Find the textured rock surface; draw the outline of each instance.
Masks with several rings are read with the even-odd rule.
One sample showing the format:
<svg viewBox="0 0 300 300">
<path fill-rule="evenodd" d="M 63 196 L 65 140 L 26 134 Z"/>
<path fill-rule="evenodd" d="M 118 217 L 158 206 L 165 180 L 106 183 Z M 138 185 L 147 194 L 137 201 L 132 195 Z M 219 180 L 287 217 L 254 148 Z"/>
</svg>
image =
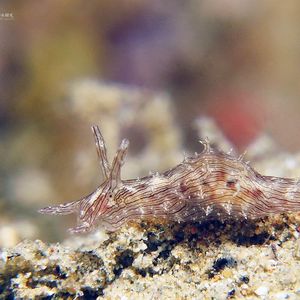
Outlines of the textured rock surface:
<svg viewBox="0 0 300 300">
<path fill-rule="evenodd" d="M 77 296 L 82 299 L 94 299 L 103 297 L 107 299 L 226 299 L 233 298 L 298 299 L 300 295 L 300 248 L 298 227 L 300 223 L 300 216 L 290 215 L 265 219 L 255 223 L 242 222 L 222 224 L 218 222 L 212 222 L 201 224 L 155 224 L 143 223 L 138 226 L 128 225 L 118 232 L 108 235 L 98 232 L 88 236 L 69 239 L 61 244 L 46 244 L 41 241 L 24 241 L 13 248 L 1 250 L 0 275 L 1 299 L 32 299 L 37 296 L 43 299 L 73 299 Z"/>
</svg>

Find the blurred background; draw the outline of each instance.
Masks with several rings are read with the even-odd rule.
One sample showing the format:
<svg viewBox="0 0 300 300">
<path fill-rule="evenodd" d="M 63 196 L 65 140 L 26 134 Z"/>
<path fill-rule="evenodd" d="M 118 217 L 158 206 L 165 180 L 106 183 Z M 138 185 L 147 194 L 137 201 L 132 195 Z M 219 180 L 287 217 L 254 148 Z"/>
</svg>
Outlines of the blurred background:
<svg viewBox="0 0 300 300">
<path fill-rule="evenodd" d="M 192 152 L 201 150 L 197 142 L 201 136 L 194 120 L 205 116 L 212 118 L 231 144 L 241 152 L 261 134 L 267 134 L 286 151 L 297 152 L 300 148 L 299 132 L 300 128 L 300 2 L 296 0 L 283 1 L 271 0 L 224 0 L 148 1 L 144 0 L 110 1 L 49 0 L 43 1 L 23 1 L 1 0 L 0 5 L 0 236 L 0 246 L 12 246 L 24 238 L 41 238 L 51 241 L 64 239 L 67 226 L 74 225 L 76 217 L 38 216 L 37 209 L 51 203 L 60 203 L 79 198 L 90 192 L 102 181 L 90 126 L 95 123 L 99 124 L 107 141 L 109 153 L 112 157 L 121 138 L 130 138 L 130 154 L 123 169 L 124 178 L 147 175 L 150 170 L 161 171 L 182 161 L 183 151 Z"/>
</svg>

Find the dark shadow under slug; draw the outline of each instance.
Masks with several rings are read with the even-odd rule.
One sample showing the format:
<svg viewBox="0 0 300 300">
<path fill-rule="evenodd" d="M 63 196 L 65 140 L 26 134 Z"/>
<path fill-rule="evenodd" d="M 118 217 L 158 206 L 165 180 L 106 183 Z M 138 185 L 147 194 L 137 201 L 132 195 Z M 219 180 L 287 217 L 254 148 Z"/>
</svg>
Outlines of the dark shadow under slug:
<svg viewBox="0 0 300 300">
<path fill-rule="evenodd" d="M 157 173 L 146 177 L 128 180 L 121 180 L 121 170 L 129 144 L 128 140 L 123 139 L 111 165 L 108 161 L 105 143 L 98 126 L 92 126 L 101 168 L 104 176 L 104 181 L 94 192 L 79 200 L 55 206 L 51 206 L 38 210 L 44 214 L 64 214 L 78 213 L 78 226 L 69 230 L 74 233 L 91 231 L 99 222 L 107 231 L 115 231 L 128 221 L 144 219 L 153 219 L 180 222 L 235 219 L 255 219 L 265 216 L 285 212 L 300 211 L 300 180 L 259 175 L 247 162 L 218 150 L 211 148 L 208 141 L 203 141 L 204 149 L 201 153 L 186 159 L 176 167 L 161 174 Z"/>
</svg>

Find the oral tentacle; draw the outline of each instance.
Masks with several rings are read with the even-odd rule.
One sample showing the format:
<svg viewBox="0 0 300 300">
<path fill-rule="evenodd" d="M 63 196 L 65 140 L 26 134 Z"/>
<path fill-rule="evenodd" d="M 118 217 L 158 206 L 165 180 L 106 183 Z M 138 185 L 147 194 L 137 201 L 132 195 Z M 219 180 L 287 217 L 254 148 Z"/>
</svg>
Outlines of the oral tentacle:
<svg viewBox="0 0 300 300">
<path fill-rule="evenodd" d="M 38 210 L 39 213 L 44 214 L 62 215 L 66 215 L 78 212 L 81 200 L 77 200 L 77 201 L 70 202 L 54 206 L 49 206 Z"/>
</svg>

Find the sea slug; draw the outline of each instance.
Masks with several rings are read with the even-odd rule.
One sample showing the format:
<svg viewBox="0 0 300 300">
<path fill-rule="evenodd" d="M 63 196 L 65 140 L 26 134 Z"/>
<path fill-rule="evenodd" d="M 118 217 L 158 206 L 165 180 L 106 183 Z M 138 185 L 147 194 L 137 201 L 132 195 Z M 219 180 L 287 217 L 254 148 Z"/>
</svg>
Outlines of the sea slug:
<svg viewBox="0 0 300 300">
<path fill-rule="evenodd" d="M 114 231 L 130 220 L 151 219 L 180 222 L 197 221 L 203 221 L 211 219 L 255 219 L 265 216 L 285 212 L 300 211 L 300 180 L 261 175 L 242 159 L 212 148 L 207 140 L 201 142 L 204 146 L 202 153 L 186 158 L 177 166 L 161 174 L 157 173 L 141 178 L 126 180 L 121 180 L 121 168 L 124 162 L 129 144 L 129 140 L 123 139 L 111 165 L 108 161 L 105 143 L 98 126 L 92 126 L 101 167 L 105 180 L 95 191 L 79 200 L 55 206 L 51 206 L 38 210 L 44 214 L 64 214 L 78 213 L 78 226 L 68 230 L 73 233 L 86 232 L 92 230 L 96 224 L 100 224 L 108 231 Z"/>
</svg>

